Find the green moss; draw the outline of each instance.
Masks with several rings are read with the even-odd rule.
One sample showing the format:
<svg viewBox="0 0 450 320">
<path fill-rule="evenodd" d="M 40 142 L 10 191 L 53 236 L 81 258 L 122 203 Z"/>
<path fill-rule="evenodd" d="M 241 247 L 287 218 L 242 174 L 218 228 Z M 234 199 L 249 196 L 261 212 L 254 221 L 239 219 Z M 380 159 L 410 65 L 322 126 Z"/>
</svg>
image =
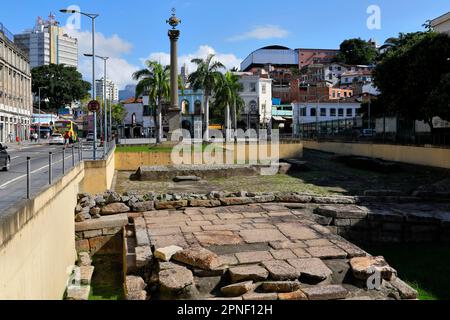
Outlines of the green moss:
<svg viewBox="0 0 450 320">
<path fill-rule="evenodd" d="M 93 262 L 95 268 L 91 284 L 91 290 L 89 300 L 124 300 L 122 266 L 122 257 L 119 255 L 103 255 L 105 256 L 94 257 Z"/>
<path fill-rule="evenodd" d="M 379 255 L 384 256 L 388 263 L 393 267 L 398 270 L 400 279 L 401 278 L 413 287 L 419 292 L 419 299 L 424 300 L 450 300 L 450 248 L 449 244 L 431 243 L 429 244 L 389 244 L 363 247 L 366 251 L 373 255 Z"/>
</svg>

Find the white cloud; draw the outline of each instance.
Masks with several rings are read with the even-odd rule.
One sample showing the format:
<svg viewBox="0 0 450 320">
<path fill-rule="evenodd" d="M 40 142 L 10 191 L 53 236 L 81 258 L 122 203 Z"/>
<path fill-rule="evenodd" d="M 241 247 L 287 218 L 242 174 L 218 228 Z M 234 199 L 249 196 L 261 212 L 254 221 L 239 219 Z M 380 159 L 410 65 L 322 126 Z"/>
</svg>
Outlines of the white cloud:
<svg viewBox="0 0 450 320">
<path fill-rule="evenodd" d="M 256 26 L 251 30 L 238 35 L 233 36 L 228 39 L 230 41 L 241 41 L 250 39 L 263 40 L 281 38 L 285 38 L 289 35 L 289 31 L 286 30 L 279 26 L 275 25 L 265 25 L 263 26 Z"/>
<path fill-rule="evenodd" d="M 133 47 L 131 43 L 121 38 L 116 33 L 110 37 L 106 37 L 103 33 L 96 32 L 95 43 L 96 55 L 105 56 L 109 57 L 107 68 L 108 78 L 115 82 L 117 86 L 121 89 L 126 85 L 134 82 L 131 75 L 141 67 L 129 63 L 123 56 L 128 53 L 130 53 Z M 73 37 L 78 39 L 79 61 L 78 69 L 86 80 L 91 81 L 92 79 L 92 67 L 91 58 L 84 57 L 84 53 L 91 53 L 92 49 L 92 33 L 87 31 L 68 30 L 68 34 Z M 102 78 L 104 73 L 103 68 L 103 62 L 97 58 L 96 63 L 96 79 Z"/>
<path fill-rule="evenodd" d="M 187 54 L 179 57 L 179 69 L 184 64 L 186 64 L 188 68 L 189 72 L 196 70 L 196 65 L 190 61 L 195 58 L 200 58 L 204 59 L 210 54 L 215 54 L 215 60 L 222 62 L 226 67 L 228 69 L 235 67 L 239 68 L 242 60 L 233 54 L 229 53 L 219 53 L 213 48 L 207 45 L 202 45 L 193 53 Z M 147 58 L 140 60 L 143 64 L 147 60 L 154 60 L 159 62 L 164 65 L 170 64 L 170 54 L 165 52 L 155 52 L 150 54 Z"/>
</svg>

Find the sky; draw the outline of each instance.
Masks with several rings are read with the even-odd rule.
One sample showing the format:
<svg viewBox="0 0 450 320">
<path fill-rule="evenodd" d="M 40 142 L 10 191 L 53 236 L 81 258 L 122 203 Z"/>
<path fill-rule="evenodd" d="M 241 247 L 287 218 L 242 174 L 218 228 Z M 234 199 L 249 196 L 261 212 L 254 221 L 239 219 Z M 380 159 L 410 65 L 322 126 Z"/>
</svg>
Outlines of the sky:
<svg viewBox="0 0 450 320">
<path fill-rule="evenodd" d="M 253 51 L 264 46 L 277 44 L 293 48 L 318 48 L 337 49 L 344 39 L 359 37 L 365 39 L 375 38 L 379 43 L 401 32 L 412 32 L 422 30 L 424 22 L 450 11 L 450 0 L 324 0 L 320 1 L 300 0 L 133 0 L 15 0 L 2 3 L 0 22 L 13 33 L 19 33 L 25 29 L 33 27 L 38 16 L 47 17 L 52 11 L 62 26 L 68 26 L 68 32 L 79 39 L 79 70 L 88 81 L 91 76 L 91 61 L 81 55 L 91 51 L 91 24 L 88 18 L 59 13 L 59 9 L 77 6 L 84 12 L 101 14 L 96 21 L 96 49 L 98 54 L 110 57 L 108 76 L 122 88 L 127 84 L 133 84 L 131 77 L 133 72 L 144 67 L 145 60 L 150 59 L 169 63 L 169 44 L 166 20 L 171 16 L 171 10 L 174 6 L 182 22 L 180 26 L 179 55 L 180 64 L 187 63 L 189 71 L 195 69 L 190 60 L 196 57 L 205 57 L 212 52 L 229 68 L 236 66 Z M 103 66 L 98 62 L 96 73 L 100 78 L 103 73 Z"/>
</svg>

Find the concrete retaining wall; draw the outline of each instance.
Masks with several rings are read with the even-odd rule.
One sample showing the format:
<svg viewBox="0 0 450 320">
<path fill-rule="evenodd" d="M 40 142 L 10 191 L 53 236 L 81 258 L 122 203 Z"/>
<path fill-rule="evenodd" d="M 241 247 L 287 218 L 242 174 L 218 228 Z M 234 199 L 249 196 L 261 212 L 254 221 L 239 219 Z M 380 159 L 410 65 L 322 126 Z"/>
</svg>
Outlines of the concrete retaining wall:
<svg viewBox="0 0 450 320">
<path fill-rule="evenodd" d="M 75 239 L 74 209 L 77 203 L 77 194 L 87 190 L 94 193 L 103 192 L 111 187 L 114 174 L 114 153 L 111 153 L 106 161 L 88 161 L 79 163 L 64 176 L 31 200 L 22 202 L 4 213 L 0 221 L 0 300 L 58 300 L 62 299 L 70 276 L 77 258 Z M 100 247 L 104 238 L 92 240 L 93 246 Z M 112 233 L 111 229 L 104 232 Z"/>
<path fill-rule="evenodd" d="M 225 164 L 227 157 L 237 160 L 238 158 L 242 159 L 247 163 L 253 161 L 273 159 L 301 158 L 303 155 L 303 143 L 293 142 L 291 143 L 280 143 L 273 153 L 271 145 L 259 145 L 259 151 L 257 144 L 246 144 L 233 149 L 233 144 L 217 150 L 218 154 L 217 157 L 222 159 Z M 117 152 L 115 160 L 115 169 L 121 171 L 134 171 L 143 166 L 158 166 L 173 165 L 170 152 Z M 201 153 L 193 153 L 191 156 L 191 162 L 197 164 L 204 164 L 207 160 L 203 158 Z M 258 154 L 263 149 L 262 155 Z"/>
<path fill-rule="evenodd" d="M 444 168 L 450 169 L 450 149 L 437 148 L 431 147 L 420 147 L 396 145 L 378 144 L 350 143 L 329 142 L 303 141 L 304 147 L 310 149 L 345 155 L 352 155 L 379 158 L 385 160 L 420 165 Z"/>
<path fill-rule="evenodd" d="M 111 188 L 114 176 L 115 170 L 115 153 L 112 151 L 106 160 L 92 161 L 84 161 L 85 177 L 80 187 L 80 191 L 93 194 L 103 192 Z"/>
<path fill-rule="evenodd" d="M 84 164 L 80 163 L 62 178 L 32 200 L 21 203 L 10 211 L 0 222 L 0 300 L 9 300 L 13 299 L 26 300 L 58 300 L 62 299 L 73 265 L 77 258 L 75 247 L 73 209 L 76 205 L 76 195 L 79 191 L 79 186 L 84 176 Z"/>
</svg>

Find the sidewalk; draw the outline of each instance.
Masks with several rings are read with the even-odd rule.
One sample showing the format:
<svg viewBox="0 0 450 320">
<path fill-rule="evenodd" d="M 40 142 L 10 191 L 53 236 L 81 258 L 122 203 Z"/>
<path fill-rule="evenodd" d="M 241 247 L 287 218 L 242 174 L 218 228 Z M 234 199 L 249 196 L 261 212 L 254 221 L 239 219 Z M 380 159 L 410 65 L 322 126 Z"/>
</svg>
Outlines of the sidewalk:
<svg viewBox="0 0 450 320">
<path fill-rule="evenodd" d="M 41 140 L 41 142 L 37 142 L 23 141 L 19 144 L 15 142 L 11 143 L 1 143 L 5 146 L 7 146 L 9 151 L 21 150 L 33 147 L 40 146 L 48 144 L 48 141 L 46 140 Z"/>
</svg>

